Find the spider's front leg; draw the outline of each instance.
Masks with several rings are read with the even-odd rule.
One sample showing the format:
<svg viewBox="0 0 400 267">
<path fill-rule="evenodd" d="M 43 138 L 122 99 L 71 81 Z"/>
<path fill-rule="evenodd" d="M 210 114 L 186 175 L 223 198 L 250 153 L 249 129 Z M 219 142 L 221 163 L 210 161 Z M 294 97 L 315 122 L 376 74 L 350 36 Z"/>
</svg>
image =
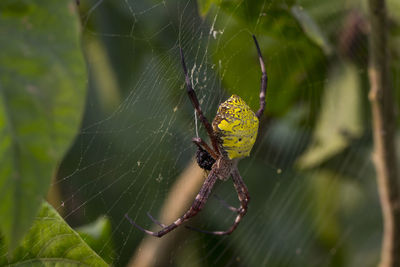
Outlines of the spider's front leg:
<svg viewBox="0 0 400 267">
<path fill-rule="evenodd" d="M 214 134 L 213 128 L 203 113 L 196 94 L 192 87 L 192 86 L 188 73 L 182 49 L 180 48 L 181 63 L 182 65 L 185 77 L 185 81 L 189 98 L 191 100 L 192 104 L 196 111 L 197 115 L 198 115 L 200 120 L 203 124 L 207 131 L 207 133 L 211 141 L 212 145 L 213 148 L 216 154 L 219 154 L 219 149 L 217 140 Z M 214 155 L 210 154 L 211 155 L 216 159 L 218 157 L 214 157 L 215 153 Z"/>
<path fill-rule="evenodd" d="M 217 160 L 218 156 L 215 153 L 208 145 L 204 140 L 198 137 L 194 137 L 193 139 L 192 137 L 192 142 L 199 148 L 204 150 L 215 160 Z"/>
<path fill-rule="evenodd" d="M 265 66 L 261 51 L 259 45 L 255 36 L 253 34 L 253 39 L 255 43 L 259 59 L 262 75 L 261 81 L 260 96 L 260 107 L 258 111 L 256 112 L 256 116 L 260 119 L 264 111 L 266 103 L 265 99 L 266 95 L 266 91 L 268 83 L 268 77 L 267 75 Z"/>
</svg>

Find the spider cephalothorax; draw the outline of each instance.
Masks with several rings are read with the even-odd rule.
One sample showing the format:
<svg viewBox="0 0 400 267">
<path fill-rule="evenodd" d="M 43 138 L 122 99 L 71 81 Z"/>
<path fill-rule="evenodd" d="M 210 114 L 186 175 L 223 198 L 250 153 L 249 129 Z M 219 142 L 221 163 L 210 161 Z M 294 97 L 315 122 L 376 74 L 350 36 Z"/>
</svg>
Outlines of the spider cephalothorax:
<svg viewBox="0 0 400 267">
<path fill-rule="evenodd" d="M 226 180 L 231 177 L 240 202 L 240 207 L 236 208 L 230 207 L 230 210 L 235 211 L 237 214 L 235 221 L 229 229 L 225 231 L 210 231 L 197 230 L 203 232 L 218 235 L 223 235 L 232 233 L 237 227 L 242 218 L 246 213 L 250 196 L 237 167 L 238 160 L 249 155 L 257 136 L 259 125 L 259 120 L 265 108 L 265 97 L 268 79 L 260 49 L 257 40 L 253 34 L 253 38 L 257 49 L 262 74 L 260 96 L 260 108 L 255 114 L 242 99 L 238 95 L 233 95 L 219 106 L 217 113 L 211 125 L 204 115 L 201 108 L 195 92 L 192 87 L 188 74 L 182 50 L 180 52 L 183 70 L 184 70 L 187 92 L 194 108 L 200 120 L 206 129 L 211 142 L 211 148 L 205 141 L 198 137 L 191 139 L 198 146 L 197 159 L 199 166 L 210 171 L 207 177 L 189 210 L 174 222 L 169 225 L 162 224 L 150 217 L 155 223 L 162 227 L 161 231 L 155 232 L 147 230 L 138 225 L 125 214 L 126 218 L 136 227 L 146 233 L 157 237 L 161 237 L 179 226 L 184 222 L 195 216 L 204 206 L 208 198 L 215 183 L 218 179 L 222 180 Z"/>
</svg>

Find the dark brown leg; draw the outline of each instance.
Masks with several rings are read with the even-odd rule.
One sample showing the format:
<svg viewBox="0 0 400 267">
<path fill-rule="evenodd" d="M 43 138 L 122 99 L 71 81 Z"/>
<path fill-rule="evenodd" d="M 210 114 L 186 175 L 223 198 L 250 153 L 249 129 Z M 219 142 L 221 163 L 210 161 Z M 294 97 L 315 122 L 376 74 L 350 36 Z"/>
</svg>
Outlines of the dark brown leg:
<svg viewBox="0 0 400 267">
<path fill-rule="evenodd" d="M 194 138 L 192 138 L 192 142 L 198 146 L 200 148 L 201 148 L 206 151 L 216 160 L 218 158 L 214 151 L 210 148 L 206 142 L 200 138 L 196 137 Z"/>
<path fill-rule="evenodd" d="M 234 185 L 238 195 L 239 200 L 241 204 L 239 208 L 237 209 L 236 209 L 238 214 L 233 224 L 228 230 L 224 231 L 207 231 L 187 226 L 189 229 L 204 233 L 216 235 L 228 235 L 232 233 L 237 227 L 239 224 L 241 220 L 245 215 L 247 211 L 248 204 L 250 200 L 250 196 L 249 195 L 248 190 L 242 179 L 238 170 L 235 166 L 232 172 L 232 177 Z"/>
<path fill-rule="evenodd" d="M 157 237 L 161 237 L 173 230 L 189 219 L 195 216 L 198 212 L 202 210 L 208 198 L 215 183 L 218 178 L 214 170 L 212 170 L 201 188 L 194 201 L 192 205 L 186 213 L 171 224 L 165 227 L 161 230 L 157 232 L 150 231 L 143 228 L 137 224 L 125 213 L 125 217 L 129 220 L 130 223 L 140 230 L 150 235 Z M 165 225 L 155 220 L 152 216 L 149 217 L 155 222 L 159 225 Z"/>
<path fill-rule="evenodd" d="M 182 49 L 180 47 L 180 51 L 181 61 L 185 76 L 185 80 L 187 88 L 187 92 L 192 104 L 195 109 L 200 120 L 203 124 L 204 125 L 211 140 L 213 148 L 217 154 L 219 154 L 219 150 L 216 137 L 215 138 L 214 133 L 211 125 L 206 118 L 203 113 L 198 100 L 195 92 L 192 87 L 191 82 L 188 75 L 186 66 Z"/>
<path fill-rule="evenodd" d="M 268 79 L 266 71 L 265 66 L 261 52 L 259 45 L 255 36 L 253 34 L 253 37 L 257 50 L 260 64 L 262 73 L 261 83 L 260 94 L 260 107 L 258 111 L 256 112 L 256 116 L 260 119 L 264 111 L 266 103 L 265 102 L 266 92 L 268 81 Z"/>
</svg>

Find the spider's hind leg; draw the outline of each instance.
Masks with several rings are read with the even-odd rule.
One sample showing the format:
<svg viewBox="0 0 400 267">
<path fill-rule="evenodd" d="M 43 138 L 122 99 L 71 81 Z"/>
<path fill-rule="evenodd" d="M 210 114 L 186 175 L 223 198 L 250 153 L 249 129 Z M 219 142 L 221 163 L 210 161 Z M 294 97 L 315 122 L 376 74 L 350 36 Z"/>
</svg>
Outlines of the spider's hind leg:
<svg viewBox="0 0 400 267">
<path fill-rule="evenodd" d="M 243 181 L 237 168 L 235 166 L 231 174 L 234 185 L 237 192 L 240 203 L 240 207 L 238 208 L 232 208 L 236 210 L 237 214 L 237 215 L 234 222 L 228 230 L 224 231 L 209 231 L 203 230 L 189 226 L 186 226 L 188 229 L 203 233 L 217 235 L 228 235 L 230 234 L 236 229 L 240 222 L 247 212 L 247 209 L 250 198 L 247 187 L 246 186 Z"/>
<path fill-rule="evenodd" d="M 163 228 L 160 231 L 156 232 L 145 229 L 139 225 L 134 221 L 126 214 L 125 215 L 126 219 L 134 226 L 138 229 L 147 234 L 157 237 L 161 237 L 178 227 L 183 223 L 193 217 L 199 212 L 201 211 L 205 204 L 218 177 L 215 170 L 212 170 L 205 181 L 195 199 L 191 207 L 180 217 L 172 223 L 168 225 L 163 224 L 154 219 L 151 215 L 149 216 L 152 221 Z"/>
</svg>

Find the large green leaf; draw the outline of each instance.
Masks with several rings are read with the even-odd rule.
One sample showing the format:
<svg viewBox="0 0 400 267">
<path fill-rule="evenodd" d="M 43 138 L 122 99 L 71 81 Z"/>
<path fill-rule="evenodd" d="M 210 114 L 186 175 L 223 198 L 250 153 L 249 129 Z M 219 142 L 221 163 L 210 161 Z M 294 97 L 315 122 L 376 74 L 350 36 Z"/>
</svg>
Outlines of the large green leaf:
<svg viewBox="0 0 400 267">
<path fill-rule="evenodd" d="M 321 114 L 318 119 L 312 142 L 310 146 L 298 160 L 299 167 L 304 168 L 309 168 L 317 166 L 331 157 L 336 155 L 348 147 L 353 139 L 360 137 L 363 131 L 361 113 L 362 109 L 361 94 L 361 81 L 356 67 L 348 63 L 339 63 L 332 68 L 330 75 L 327 81 L 326 87 L 323 98 Z"/>
<path fill-rule="evenodd" d="M 11 250 L 15 246 L 30 226 L 48 189 L 55 168 L 74 137 L 80 123 L 86 89 L 86 70 L 80 47 L 78 21 L 73 1 L 4 1 L 0 1 L 0 160 L 0 229 Z"/>
<path fill-rule="evenodd" d="M 76 229 L 76 230 L 85 242 L 108 263 L 112 263 L 115 256 L 112 239 L 112 235 L 111 222 L 107 217 L 103 216 L 98 218 L 97 220 L 89 224 L 80 227 Z"/>
<path fill-rule="evenodd" d="M 0 266 L 8 264 L 15 266 L 104 266 L 108 266 L 82 239 L 58 214 L 48 203 L 43 202 L 42 207 L 32 226 L 22 242 L 12 254 L 8 253 L 5 244 L 0 239 Z"/>
<path fill-rule="evenodd" d="M 332 47 L 325 35 L 318 25 L 308 13 L 305 9 L 302 8 L 298 5 L 293 5 L 290 9 L 292 15 L 297 19 L 307 36 L 323 50 L 326 55 L 331 55 L 333 51 Z"/>
</svg>

